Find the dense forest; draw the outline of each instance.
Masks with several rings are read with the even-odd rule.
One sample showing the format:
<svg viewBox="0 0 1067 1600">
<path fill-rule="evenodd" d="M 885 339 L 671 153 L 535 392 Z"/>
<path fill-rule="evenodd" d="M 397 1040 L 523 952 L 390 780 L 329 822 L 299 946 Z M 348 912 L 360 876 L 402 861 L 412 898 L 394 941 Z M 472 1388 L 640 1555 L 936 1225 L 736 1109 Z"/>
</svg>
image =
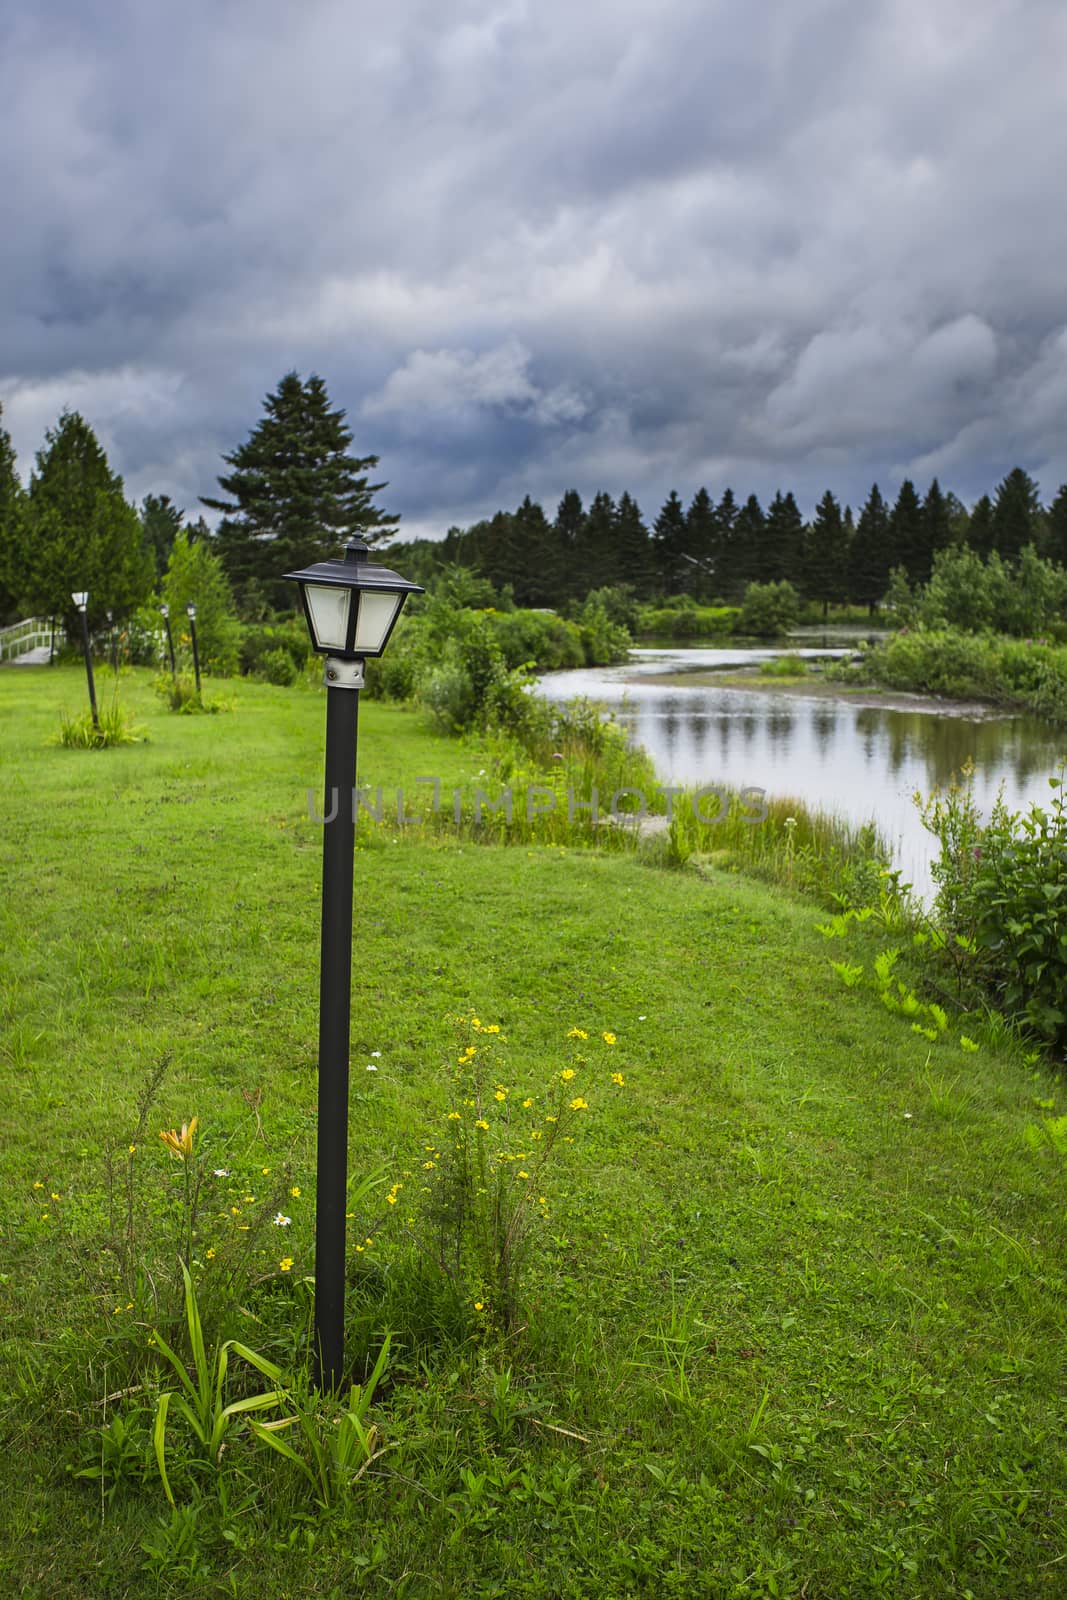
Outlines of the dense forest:
<svg viewBox="0 0 1067 1600">
<path fill-rule="evenodd" d="M 765 509 L 754 494 L 742 501 L 727 487 L 718 501 L 702 487 L 687 504 L 672 490 L 650 527 L 631 494 L 598 493 L 587 507 L 574 489 L 564 494 L 552 519 L 528 496 L 514 512 L 502 511 L 465 529 L 452 527 L 443 539 L 393 543 L 390 553 L 406 574 L 429 585 L 440 570 L 457 565 L 470 569 L 499 589 L 510 585 L 517 605 L 556 607 L 606 585 L 628 585 L 642 600 L 685 595 L 700 601 L 741 602 L 748 584 L 788 581 L 807 599 L 823 604 L 877 605 L 887 593 L 893 568 L 902 568 L 912 587 L 929 580 L 938 551 L 965 543 L 977 554 L 1015 561 L 1029 544 L 1051 560 L 1067 565 L 1067 485 L 1063 485 L 1047 510 L 1040 501 L 1038 484 L 1018 466 L 969 510 L 934 479 L 923 495 L 906 479 L 891 504 L 874 484 L 857 516 L 827 490 L 807 523 L 792 492 L 779 492 Z"/>
</svg>

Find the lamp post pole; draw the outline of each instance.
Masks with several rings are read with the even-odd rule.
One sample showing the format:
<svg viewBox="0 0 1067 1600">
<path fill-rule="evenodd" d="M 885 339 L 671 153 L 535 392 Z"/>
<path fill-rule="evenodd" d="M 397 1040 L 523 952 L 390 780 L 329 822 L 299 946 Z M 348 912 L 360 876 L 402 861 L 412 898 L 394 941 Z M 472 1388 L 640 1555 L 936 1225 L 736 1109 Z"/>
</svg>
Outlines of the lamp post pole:
<svg viewBox="0 0 1067 1600">
<path fill-rule="evenodd" d="M 357 535 L 348 542 L 343 560 L 325 560 L 286 577 L 298 582 L 313 649 L 324 658 L 327 695 L 319 1027 L 314 1351 L 314 1380 L 320 1391 L 336 1392 L 343 1381 L 349 1074 L 358 701 L 364 682 L 364 659 L 382 655 L 406 596 L 423 592 L 421 587 L 368 560 L 369 548 Z"/>
<path fill-rule="evenodd" d="M 161 610 L 164 621 L 172 678 L 176 678 L 176 660 L 169 614 L 169 605 L 163 603 Z"/>
<path fill-rule="evenodd" d="M 83 648 L 93 726 L 98 730 L 100 725 L 95 690 L 95 686 L 91 655 L 90 639 L 87 618 L 87 606 L 88 596 L 87 592 L 72 593 L 72 598 L 81 618 Z"/>
<path fill-rule="evenodd" d="M 335 1393 L 343 1378 L 349 1074 L 355 823 L 355 794 L 359 691 L 363 684 L 363 662 L 325 658 L 327 692 L 320 979 L 318 1083 L 315 1336 L 314 1362 L 316 1387 Z"/>
<path fill-rule="evenodd" d="M 196 605 L 190 602 L 186 608 L 190 624 L 196 691 L 198 697 L 201 692 L 201 680 L 196 625 Z"/>
</svg>

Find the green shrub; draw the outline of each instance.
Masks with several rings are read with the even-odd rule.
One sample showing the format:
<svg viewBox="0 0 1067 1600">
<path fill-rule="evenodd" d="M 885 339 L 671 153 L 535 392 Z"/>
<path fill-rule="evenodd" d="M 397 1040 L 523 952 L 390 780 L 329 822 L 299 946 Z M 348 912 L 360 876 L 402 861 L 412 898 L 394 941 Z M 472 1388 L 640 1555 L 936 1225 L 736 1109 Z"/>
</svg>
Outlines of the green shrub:
<svg viewBox="0 0 1067 1600">
<path fill-rule="evenodd" d="M 793 585 L 786 580 L 775 583 L 750 583 L 746 588 L 740 613 L 736 625 L 736 632 L 757 637 L 774 637 L 784 633 L 794 626 L 799 612 L 799 600 Z"/>
<path fill-rule="evenodd" d="M 726 637 L 733 631 L 741 610 L 732 606 L 699 606 L 689 597 L 682 597 L 660 606 L 641 607 L 636 632 L 643 636 L 676 639 L 719 638 Z"/>
<path fill-rule="evenodd" d="M 924 825 L 939 838 L 941 849 L 932 873 L 937 887 L 935 914 L 946 936 L 945 951 L 968 986 L 1015 1020 L 1061 1049 L 1067 1038 L 1067 938 L 1064 933 L 1067 904 L 1067 806 L 1064 799 L 1064 767 L 1049 781 L 1054 794 L 1047 811 L 1033 803 L 1027 812 L 1011 813 L 999 797 L 988 822 L 982 825 L 964 773 L 965 785 L 920 802 Z"/>
<path fill-rule="evenodd" d="M 267 624 L 245 626 L 240 645 L 240 669 L 243 674 L 284 685 L 293 683 L 302 675 L 312 652 L 306 626 L 302 616 L 296 615 Z"/>
</svg>

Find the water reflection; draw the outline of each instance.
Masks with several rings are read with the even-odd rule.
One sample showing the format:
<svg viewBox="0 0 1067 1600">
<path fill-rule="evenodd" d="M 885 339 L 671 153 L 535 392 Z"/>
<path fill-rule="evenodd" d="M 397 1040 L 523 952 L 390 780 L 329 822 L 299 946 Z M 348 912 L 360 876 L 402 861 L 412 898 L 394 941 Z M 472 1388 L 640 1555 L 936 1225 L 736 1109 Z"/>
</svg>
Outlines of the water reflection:
<svg viewBox="0 0 1067 1600">
<path fill-rule="evenodd" d="M 554 674 L 542 681 L 542 692 L 557 700 L 583 694 L 612 705 L 653 759 L 662 783 L 753 786 L 835 811 L 859 823 L 874 817 L 895 847 L 904 874 L 919 886 L 928 886 L 931 843 L 920 822 L 912 795 L 946 785 L 968 760 L 974 764 L 976 799 L 988 810 L 1003 783 L 1006 801 L 1014 808 L 1048 800 L 1047 778 L 1064 755 L 1065 735 L 1034 717 L 981 717 L 856 704 L 852 701 L 788 695 L 777 689 L 743 690 L 715 683 L 713 668 L 751 663 L 776 651 L 639 650 L 625 667 Z"/>
</svg>

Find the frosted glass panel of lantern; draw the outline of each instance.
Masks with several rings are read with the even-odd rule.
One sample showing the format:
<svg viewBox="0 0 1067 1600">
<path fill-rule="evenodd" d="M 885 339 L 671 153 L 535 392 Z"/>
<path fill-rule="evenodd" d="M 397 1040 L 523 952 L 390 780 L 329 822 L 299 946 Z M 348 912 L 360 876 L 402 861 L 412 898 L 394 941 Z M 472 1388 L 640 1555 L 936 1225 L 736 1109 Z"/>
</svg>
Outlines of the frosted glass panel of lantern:
<svg viewBox="0 0 1067 1600">
<path fill-rule="evenodd" d="M 403 598 L 402 594 L 386 591 L 363 590 L 359 597 L 360 604 L 353 648 L 356 653 L 376 654 L 380 652 Z"/>
<path fill-rule="evenodd" d="M 304 587 L 313 630 L 315 647 L 321 650 L 345 650 L 351 588 L 345 587 L 309 584 Z"/>
</svg>

